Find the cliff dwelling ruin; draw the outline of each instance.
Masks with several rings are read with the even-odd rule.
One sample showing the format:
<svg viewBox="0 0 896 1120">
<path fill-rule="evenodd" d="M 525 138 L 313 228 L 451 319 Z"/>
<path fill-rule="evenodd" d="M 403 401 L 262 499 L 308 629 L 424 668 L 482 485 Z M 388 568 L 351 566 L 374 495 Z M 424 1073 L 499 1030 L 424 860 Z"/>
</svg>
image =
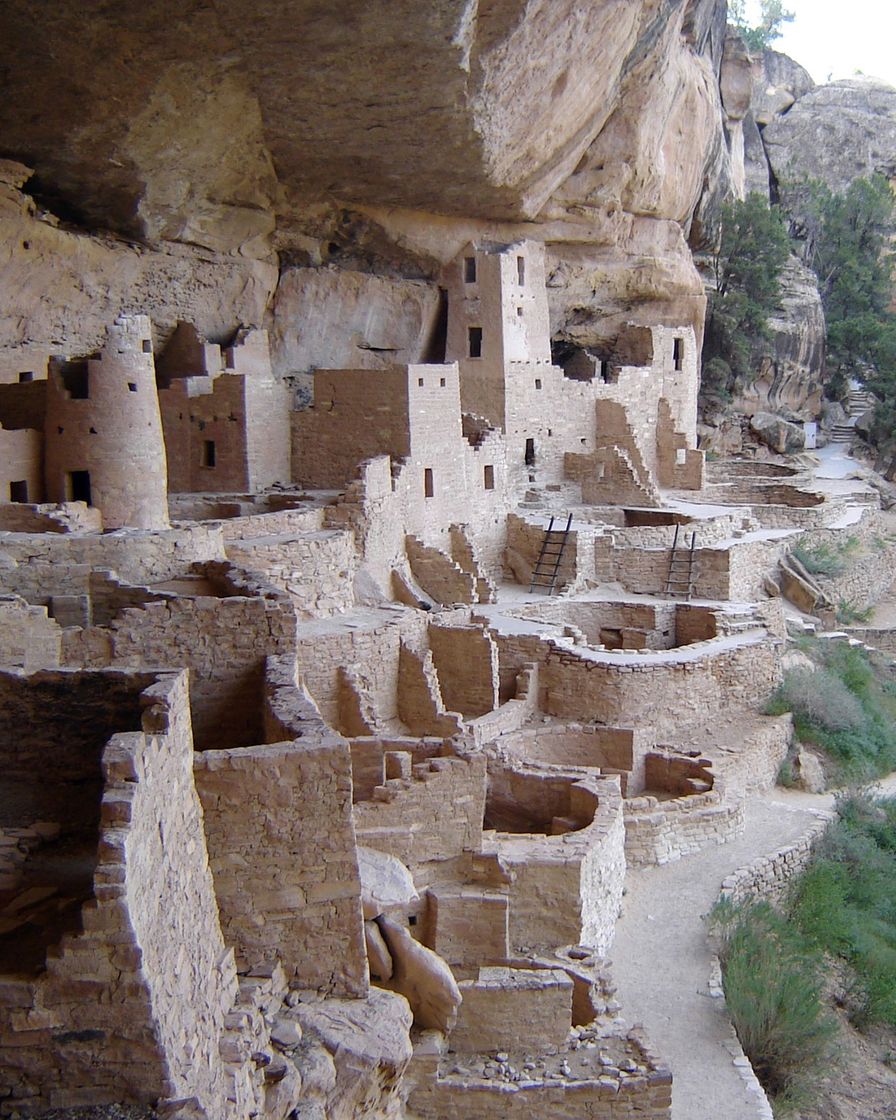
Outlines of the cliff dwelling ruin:
<svg viewBox="0 0 896 1120">
<path fill-rule="evenodd" d="M 881 497 L 870 485 L 821 485 L 807 460 L 708 456 L 698 444 L 698 396 L 705 296 L 685 239 L 701 226 L 709 164 L 744 156 L 740 117 L 719 94 L 725 4 L 693 0 L 647 22 L 641 4 L 536 4 L 538 18 L 493 11 L 475 34 L 450 3 L 434 5 L 414 90 L 401 78 L 380 105 L 328 16 L 300 49 L 283 10 L 260 4 L 248 37 L 236 4 L 188 5 L 181 47 L 149 17 L 113 34 L 122 61 L 147 37 L 147 70 L 117 60 L 106 91 L 92 78 L 75 91 L 37 41 L 71 42 L 76 72 L 89 70 L 68 4 L 40 29 L 16 0 L 17 43 L 69 107 L 80 97 L 100 121 L 114 98 L 127 105 L 127 127 L 59 137 L 43 90 L 28 145 L 0 107 L 13 158 L 0 160 L 0 231 L 9 235 L 0 342 L 0 1118 L 99 1117 L 114 1104 L 128 1120 L 672 1120 L 673 1063 L 617 996 L 612 951 L 632 872 L 685 860 L 742 834 L 749 799 L 773 787 L 792 740 L 792 716 L 763 714 L 781 676 L 787 634 L 825 606 L 788 557 L 798 539 L 879 538 Z M 662 116 L 669 128 L 624 170 L 618 155 L 642 120 Z M 657 98 L 674 71 L 681 78 L 667 110 L 634 110 L 633 75 Z M 522 37 L 546 62 L 527 87 L 513 64 Z M 855 577 L 869 602 L 893 582 L 885 561 Z M 380 17 L 418 49 L 418 13 Z M 380 30 L 348 4 L 351 26 L 381 52 Z M 605 54 L 573 45 L 604 42 L 630 63 L 608 77 Z M 12 90 L 23 106 L 39 93 L 21 76 Z M 222 51 L 240 27 L 239 60 Z"/>
</svg>

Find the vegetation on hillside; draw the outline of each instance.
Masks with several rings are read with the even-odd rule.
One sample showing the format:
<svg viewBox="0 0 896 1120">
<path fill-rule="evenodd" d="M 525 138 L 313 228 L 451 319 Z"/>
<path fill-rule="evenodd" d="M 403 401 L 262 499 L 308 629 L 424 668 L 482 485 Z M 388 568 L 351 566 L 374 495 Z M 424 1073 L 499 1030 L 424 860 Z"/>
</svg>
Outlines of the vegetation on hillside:
<svg viewBox="0 0 896 1120">
<path fill-rule="evenodd" d="M 775 309 L 780 295 L 780 277 L 789 252 L 788 234 L 779 209 L 770 207 L 761 195 L 752 193 L 742 202 L 728 203 L 722 210 L 720 245 L 712 258 L 712 284 L 706 321 L 703 356 L 703 393 L 724 400 L 729 399 L 734 388 L 750 381 L 755 364 L 766 346 L 769 335 L 768 320 Z"/>
<path fill-rule="evenodd" d="M 894 227 L 894 197 L 888 181 L 880 174 L 854 181 L 846 191 L 838 195 L 819 182 L 804 183 L 792 191 L 795 206 L 802 215 L 794 230 L 804 239 L 806 263 L 816 272 L 827 324 L 826 366 L 828 395 L 840 396 L 852 378 L 863 382 L 884 400 L 896 405 L 896 381 L 892 372 L 896 348 L 896 317 L 890 311 L 892 292 L 892 256 L 889 246 Z"/>
<path fill-rule="evenodd" d="M 776 1116 L 786 1116 L 795 1109 L 811 1103 L 815 1086 L 831 1061 L 837 1029 L 835 1020 L 826 1012 L 823 996 L 823 964 L 821 955 L 793 923 L 767 903 L 750 900 L 740 905 L 725 903 L 715 906 L 711 919 L 719 937 L 719 949 L 727 1007 L 742 1046 L 766 1092 L 772 1099 Z"/>
<path fill-rule="evenodd" d="M 715 907 L 712 917 L 719 943 L 727 1005 L 742 1045 L 764 1087 L 772 1098 L 776 1117 L 810 1104 L 834 1055 L 835 1023 L 825 1006 L 824 974 L 842 976 L 840 996 L 853 1024 L 861 1030 L 877 1024 L 896 1029 L 896 800 L 877 800 L 867 794 L 850 793 L 838 802 L 838 817 L 824 833 L 807 868 L 794 881 L 780 911 L 751 899 L 739 905 L 726 902 Z"/>
<path fill-rule="evenodd" d="M 789 670 L 767 708 L 769 714 L 793 713 L 795 733 L 799 741 L 819 748 L 828 756 L 839 783 L 868 780 L 896 769 L 896 685 L 866 652 L 845 642 L 815 641 L 804 647 L 817 666 L 814 670 L 807 667 Z"/>
<path fill-rule="evenodd" d="M 736 390 L 751 383 L 768 348 L 770 318 L 779 303 L 781 273 L 791 249 L 799 252 L 816 274 L 827 325 L 825 391 L 832 400 L 842 398 L 853 380 L 865 385 L 879 400 L 873 437 L 880 447 L 891 443 L 896 426 L 896 316 L 892 309 L 894 255 L 890 248 L 896 225 L 893 192 L 885 176 L 876 175 L 855 181 L 839 195 L 818 181 L 791 182 L 782 189 L 783 205 L 773 205 L 756 193 L 723 207 L 719 248 L 710 261 L 712 269 L 704 344 L 702 393 L 705 402 L 729 400 Z"/>
</svg>

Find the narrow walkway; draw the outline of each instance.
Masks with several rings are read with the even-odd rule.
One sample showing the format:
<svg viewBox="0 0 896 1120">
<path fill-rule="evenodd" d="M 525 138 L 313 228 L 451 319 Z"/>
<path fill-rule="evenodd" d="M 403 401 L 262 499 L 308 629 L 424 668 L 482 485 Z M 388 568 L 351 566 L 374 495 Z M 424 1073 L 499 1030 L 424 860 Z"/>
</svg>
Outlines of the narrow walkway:
<svg viewBox="0 0 896 1120">
<path fill-rule="evenodd" d="M 745 831 L 731 842 L 663 866 L 629 871 L 627 890 L 611 953 L 612 971 L 625 1020 L 642 1024 L 657 1052 L 669 1063 L 673 1074 L 673 1120 L 757 1120 L 757 1107 L 724 1045 L 730 1038 L 730 1024 L 721 1002 L 708 996 L 711 961 L 704 918 L 717 898 L 723 879 L 731 872 L 798 839 L 817 818 L 817 811 L 829 808 L 833 798 L 777 792 L 747 803 Z"/>
</svg>

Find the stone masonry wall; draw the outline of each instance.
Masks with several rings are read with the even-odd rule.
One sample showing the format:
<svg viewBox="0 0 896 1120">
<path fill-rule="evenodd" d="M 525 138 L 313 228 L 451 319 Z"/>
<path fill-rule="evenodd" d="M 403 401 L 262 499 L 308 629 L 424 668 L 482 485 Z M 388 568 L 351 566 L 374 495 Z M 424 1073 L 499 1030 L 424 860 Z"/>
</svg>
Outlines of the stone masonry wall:
<svg viewBox="0 0 896 1120">
<path fill-rule="evenodd" d="M 158 533 L 94 534 L 77 535 L 0 533 L 0 587 L 3 591 L 18 594 L 32 603 L 47 606 L 53 595 L 87 594 L 90 569 L 113 569 L 122 580 L 139 585 L 164 581 L 187 573 L 193 562 L 224 558 L 224 546 L 220 526 L 193 525 Z"/>
<path fill-rule="evenodd" d="M 103 754 L 100 835 L 91 899 L 82 908 L 83 931 L 65 935 L 57 950 L 48 955 L 47 970 L 35 979 L 6 977 L 0 1020 L 0 1046 L 12 1096 L 3 1103 L 29 1111 L 126 1101 L 153 1102 L 159 1098 L 196 1096 L 212 1115 L 237 1120 L 225 1101 L 230 1090 L 218 1052 L 226 1015 L 238 995 L 233 959 L 224 948 L 202 837 L 201 812 L 192 781 L 192 756 L 185 676 L 167 675 L 142 691 L 143 730 L 113 736 Z M 127 680 L 122 673 L 72 678 L 80 682 L 120 687 Z M 45 689 L 57 678 L 41 674 L 34 682 Z M 130 683 L 138 690 L 152 678 L 134 675 Z M 253 1067 L 246 1066 L 243 1077 L 251 1080 Z M 192 845 L 180 842 L 182 836 L 193 837 Z"/>
<path fill-rule="evenodd" d="M 199 749 L 253 744 L 262 740 L 262 700 L 265 657 L 291 651 L 295 641 L 295 616 L 289 603 L 283 595 L 272 591 L 272 597 L 178 598 L 123 610 L 107 627 L 73 628 L 63 632 L 62 664 L 74 667 L 188 667 L 191 671 L 190 691 L 195 740 Z"/>
<path fill-rule="evenodd" d="M 29 670 L 59 666 L 62 631 L 58 624 L 47 616 L 46 608 L 33 607 L 17 597 L 0 598 L 0 666 L 7 668 L 21 668 Z"/>
<path fill-rule="evenodd" d="M 450 859 L 466 851 L 478 851 L 481 844 L 486 785 L 485 757 L 481 754 L 463 758 L 444 754 L 440 756 L 413 762 L 408 777 L 389 778 L 380 786 L 374 789 L 370 800 L 357 803 L 354 808 L 355 829 L 359 843 L 393 855 L 414 870 L 429 861 Z"/>
<path fill-rule="evenodd" d="M 441 626 L 434 622 L 428 629 L 429 641 L 444 703 L 448 710 L 461 712 L 466 718 L 475 718 L 493 710 L 498 704 L 497 650 L 490 636 L 478 627 Z"/>
<path fill-rule="evenodd" d="M 746 638 L 733 647 L 724 639 L 651 655 L 604 654 L 599 658 L 579 657 L 575 651 L 554 647 L 541 671 L 542 708 L 558 718 L 598 722 L 613 725 L 642 722 L 654 726 L 661 738 L 706 716 L 707 712 L 739 707 L 753 707 L 764 702 L 779 682 L 780 674 L 775 639 Z M 669 696 L 678 698 L 674 707 L 669 705 Z"/>
<path fill-rule="evenodd" d="M 354 578 L 356 570 L 355 537 L 349 532 L 323 528 L 319 531 L 229 540 L 226 547 L 228 558 L 243 567 L 262 573 L 265 579 L 288 594 L 300 617 L 325 617 L 346 611 L 354 605 Z"/>
<path fill-rule="evenodd" d="M 235 947 L 241 967 L 250 969 L 280 959 L 289 979 L 304 988 L 325 990 L 336 996 L 364 996 L 367 990 L 367 968 L 360 900 L 360 887 L 351 804 L 351 759 L 346 742 L 332 733 L 312 738 L 304 737 L 294 742 L 197 754 L 193 768 L 204 812 L 206 837 L 225 938 Z"/>
</svg>

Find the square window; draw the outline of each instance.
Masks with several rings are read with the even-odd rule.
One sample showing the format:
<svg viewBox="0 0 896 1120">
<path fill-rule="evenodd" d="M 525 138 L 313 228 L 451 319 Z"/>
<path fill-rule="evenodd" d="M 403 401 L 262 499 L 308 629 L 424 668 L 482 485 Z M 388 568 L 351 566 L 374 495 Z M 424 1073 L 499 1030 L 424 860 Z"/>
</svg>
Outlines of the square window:
<svg viewBox="0 0 896 1120">
<path fill-rule="evenodd" d="M 138 390 L 137 384 L 129 381 L 128 386 L 129 391 L 136 393 Z"/>
<path fill-rule="evenodd" d="M 18 383 L 26 383 L 34 381 L 34 375 L 33 371 L 24 371 L 18 373 Z"/>
<path fill-rule="evenodd" d="M 9 501 L 15 503 L 28 503 L 28 485 L 27 480 L 19 480 L 17 481 L 10 481 L 9 486 Z"/>
</svg>

